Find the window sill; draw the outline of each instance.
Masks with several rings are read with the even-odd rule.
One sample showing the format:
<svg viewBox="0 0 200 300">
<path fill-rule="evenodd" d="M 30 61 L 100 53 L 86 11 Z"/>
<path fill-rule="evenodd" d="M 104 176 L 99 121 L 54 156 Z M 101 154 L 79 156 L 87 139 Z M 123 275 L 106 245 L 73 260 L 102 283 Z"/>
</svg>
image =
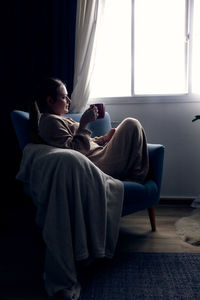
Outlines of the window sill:
<svg viewBox="0 0 200 300">
<path fill-rule="evenodd" d="M 165 103 L 200 103 L 200 95 L 190 94 L 183 94 L 179 95 L 164 95 L 166 96 L 160 95 L 148 95 L 129 97 L 110 97 L 90 98 L 87 104 L 102 103 L 109 105 L 115 105 L 136 104 L 143 104 L 160 103 L 164 104 Z"/>
</svg>

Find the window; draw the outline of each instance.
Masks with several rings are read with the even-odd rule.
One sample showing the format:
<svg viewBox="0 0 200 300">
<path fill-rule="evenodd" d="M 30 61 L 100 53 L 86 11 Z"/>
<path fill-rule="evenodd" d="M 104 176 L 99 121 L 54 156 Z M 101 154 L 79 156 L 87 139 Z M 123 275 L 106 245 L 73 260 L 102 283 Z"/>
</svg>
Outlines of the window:
<svg viewBox="0 0 200 300">
<path fill-rule="evenodd" d="M 185 58 L 186 52 L 185 29 L 185 5 L 184 0 L 136 0 L 134 9 L 135 13 L 134 22 L 134 88 L 135 94 L 170 94 L 185 93 L 186 91 L 185 72 Z"/>
<path fill-rule="evenodd" d="M 200 0 L 107 0 L 106 3 L 104 25 L 102 32 L 102 40 L 97 52 L 96 63 L 94 71 L 94 80 L 91 98 L 106 97 L 125 97 L 146 95 L 169 95 L 186 94 L 189 92 L 200 93 L 199 81 L 200 73 Z"/>
<path fill-rule="evenodd" d="M 195 93 L 200 94 L 200 0 L 195 0 L 197 1 L 194 1 L 193 20 L 193 34 L 192 53 L 192 73 L 191 77 L 192 87 L 192 92 Z"/>
<path fill-rule="evenodd" d="M 92 96 L 108 96 L 106 97 L 131 95 L 131 8 L 131 0 L 106 0 L 105 9 L 105 13 L 102 30 L 101 41 L 99 44 L 96 59 L 96 64 L 94 72 L 94 78 Z"/>
</svg>

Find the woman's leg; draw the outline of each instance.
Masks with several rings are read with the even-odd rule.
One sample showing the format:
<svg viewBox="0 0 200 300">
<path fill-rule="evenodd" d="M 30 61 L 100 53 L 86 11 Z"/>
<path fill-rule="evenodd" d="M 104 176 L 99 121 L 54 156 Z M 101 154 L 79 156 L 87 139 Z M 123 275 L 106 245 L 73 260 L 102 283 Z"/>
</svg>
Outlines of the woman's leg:
<svg viewBox="0 0 200 300">
<path fill-rule="evenodd" d="M 143 182 L 147 174 L 149 165 L 148 158 L 148 154 L 147 143 L 145 133 L 139 121 L 135 119 L 131 118 L 127 118 L 121 122 L 109 143 L 105 147 L 94 162 L 102 171 L 116 178 L 123 179 L 128 179 L 139 182 Z"/>
</svg>

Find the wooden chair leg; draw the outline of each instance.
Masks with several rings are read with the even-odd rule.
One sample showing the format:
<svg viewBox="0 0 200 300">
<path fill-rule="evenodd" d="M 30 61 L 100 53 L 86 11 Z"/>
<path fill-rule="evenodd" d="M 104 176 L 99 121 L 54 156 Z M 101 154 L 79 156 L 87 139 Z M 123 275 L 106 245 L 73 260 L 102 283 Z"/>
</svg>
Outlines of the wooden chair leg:
<svg viewBox="0 0 200 300">
<path fill-rule="evenodd" d="M 156 231 L 156 227 L 155 212 L 155 208 L 153 207 L 149 208 L 148 207 L 149 220 L 150 218 L 151 227 L 153 232 Z"/>
</svg>

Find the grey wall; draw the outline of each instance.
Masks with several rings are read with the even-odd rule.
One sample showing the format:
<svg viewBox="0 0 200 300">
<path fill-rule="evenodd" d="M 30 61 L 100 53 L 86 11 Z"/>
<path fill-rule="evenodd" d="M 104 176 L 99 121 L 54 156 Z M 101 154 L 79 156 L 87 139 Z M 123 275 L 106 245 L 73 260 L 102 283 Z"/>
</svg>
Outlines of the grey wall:
<svg viewBox="0 0 200 300">
<path fill-rule="evenodd" d="M 115 103 L 112 101 L 98 100 L 105 103 L 107 112 L 109 112 L 114 125 L 115 125 L 126 117 L 130 116 L 139 119 L 145 129 L 149 143 L 161 143 L 166 147 L 165 152 L 165 157 L 163 179 L 163 183 L 161 193 L 162 197 L 192 198 L 200 194 L 200 121 L 192 122 L 193 117 L 198 114 L 200 114 L 200 100 L 192 103 L 184 102 L 167 102 L 146 103 L 147 101 L 140 103 L 129 103 L 124 98 L 124 103 L 121 99 Z"/>
</svg>

